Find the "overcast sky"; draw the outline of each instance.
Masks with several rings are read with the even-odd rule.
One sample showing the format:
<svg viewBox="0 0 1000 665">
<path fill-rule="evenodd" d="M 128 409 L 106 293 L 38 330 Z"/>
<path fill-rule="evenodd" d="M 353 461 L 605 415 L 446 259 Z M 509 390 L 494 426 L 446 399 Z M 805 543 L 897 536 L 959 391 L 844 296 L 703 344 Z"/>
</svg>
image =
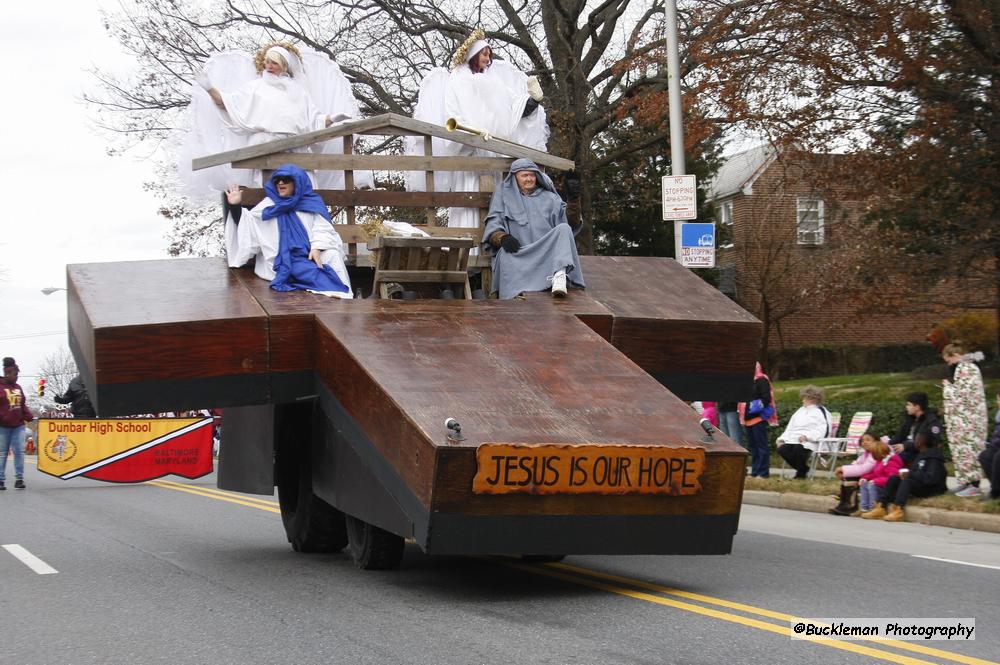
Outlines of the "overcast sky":
<svg viewBox="0 0 1000 665">
<path fill-rule="evenodd" d="M 15 357 L 21 369 L 21 382 L 30 396 L 43 358 L 67 346 L 65 293 L 60 291 L 48 296 L 41 294 L 42 287 L 65 287 L 66 264 L 94 262 L 165 258 L 167 223 L 156 215 L 157 201 L 142 189 L 143 182 L 152 178 L 152 165 L 136 156 L 108 157 L 106 141 L 88 125 L 88 111 L 79 99 L 83 90 L 93 85 L 85 71 L 95 62 L 125 62 L 119 50 L 102 28 L 96 0 L 6 3 L 3 11 L 4 39 L 0 42 L 6 90 L 0 109 L 0 179 L 6 192 L 0 241 L 2 312 L 0 316 L 0 355 Z"/>
</svg>

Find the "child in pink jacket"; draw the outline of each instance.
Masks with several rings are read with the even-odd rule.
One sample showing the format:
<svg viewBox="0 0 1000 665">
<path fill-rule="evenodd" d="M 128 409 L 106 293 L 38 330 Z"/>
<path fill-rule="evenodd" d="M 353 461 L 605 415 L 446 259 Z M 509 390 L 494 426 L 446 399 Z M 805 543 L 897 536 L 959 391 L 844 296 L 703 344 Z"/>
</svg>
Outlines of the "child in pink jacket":
<svg viewBox="0 0 1000 665">
<path fill-rule="evenodd" d="M 858 497 L 859 491 L 859 481 L 861 477 L 873 470 L 876 462 L 871 452 L 878 440 L 871 433 L 865 433 L 861 438 L 860 442 L 862 450 L 854 463 L 837 468 L 834 475 L 841 480 L 839 504 L 827 512 L 831 514 L 843 516 L 861 514 Z"/>
<path fill-rule="evenodd" d="M 881 519 L 886 513 L 880 495 L 890 477 L 898 475 L 900 469 L 904 466 L 901 457 L 897 454 L 884 442 L 878 441 L 871 452 L 876 461 L 873 470 L 861 477 L 862 513 L 861 517 L 865 519 Z M 870 506 L 866 511 L 865 505 Z"/>
</svg>

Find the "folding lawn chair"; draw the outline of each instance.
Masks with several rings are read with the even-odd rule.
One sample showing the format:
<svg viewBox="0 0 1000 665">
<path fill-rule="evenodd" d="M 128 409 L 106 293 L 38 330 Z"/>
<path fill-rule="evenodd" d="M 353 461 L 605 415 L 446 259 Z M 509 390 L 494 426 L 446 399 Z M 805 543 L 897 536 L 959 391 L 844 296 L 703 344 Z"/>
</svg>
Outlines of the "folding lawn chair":
<svg viewBox="0 0 1000 665">
<path fill-rule="evenodd" d="M 818 442 L 817 451 L 812 455 L 810 477 L 814 475 L 818 464 L 835 470 L 837 459 L 841 456 L 849 456 L 856 455 L 860 446 L 860 439 L 870 426 L 873 416 L 872 412 L 863 411 L 855 413 L 850 422 L 846 437 L 841 438 L 833 436 L 822 439 Z"/>
</svg>

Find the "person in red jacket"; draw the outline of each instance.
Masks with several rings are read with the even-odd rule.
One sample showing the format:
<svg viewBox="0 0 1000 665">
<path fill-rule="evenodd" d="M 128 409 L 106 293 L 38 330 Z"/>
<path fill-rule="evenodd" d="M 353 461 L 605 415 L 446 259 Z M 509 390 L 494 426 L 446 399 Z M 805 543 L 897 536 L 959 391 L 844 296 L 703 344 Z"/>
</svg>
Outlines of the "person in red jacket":
<svg viewBox="0 0 1000 665">
<path fill-rule="evenodd" d="M 890 478 L 896 476 L 904 466 L 901 456 L 897 454 L 885 442 L 877 441 L 871 455 L 876 459 L 875 467 L 861 478 L 861 490 L 863 498 L 867 498 L 875 501 L 873 508 L 861 514 L 863 519 L 880 519 L 886 516 L 884 490 Z"/>
<path fill-rule="evenodd" d="M 5 490 L 6 462 L 10 448 L 13 448 L 14 455 L 15 489 L 26 489 L 23 478 L 24 472 L 24 444 L 26 428 L 24 423 L 33 421 L 34 417 L 27 405 L 25 394 L 17 382 L 19 370 L 13 358 L 6 356 L 3 360 L 3 378 L 0 384 L 0 490 Z"/>
</svg>

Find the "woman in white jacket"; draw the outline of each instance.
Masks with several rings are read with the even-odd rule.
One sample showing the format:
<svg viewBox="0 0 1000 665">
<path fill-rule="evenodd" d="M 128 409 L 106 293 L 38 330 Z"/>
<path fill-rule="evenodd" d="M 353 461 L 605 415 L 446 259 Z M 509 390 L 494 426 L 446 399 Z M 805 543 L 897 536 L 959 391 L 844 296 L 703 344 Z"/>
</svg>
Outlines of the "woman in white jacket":
<svg viewBox="0 0 1000 665">
<path fill-rule="evenodd" d="M 824 397 L 822 389 L 809 384 L 800 391 L 802 406 L 792 415 L 785 430 L 776 441 L 778 453 L 796 470 L 795 478 L 807 478 L 809 467 L 808 462 L 811 454 L 815 452 L 819 439 L 829 436 L 830 422 L 830 414 L 822 404 Z"/>
</svg>

